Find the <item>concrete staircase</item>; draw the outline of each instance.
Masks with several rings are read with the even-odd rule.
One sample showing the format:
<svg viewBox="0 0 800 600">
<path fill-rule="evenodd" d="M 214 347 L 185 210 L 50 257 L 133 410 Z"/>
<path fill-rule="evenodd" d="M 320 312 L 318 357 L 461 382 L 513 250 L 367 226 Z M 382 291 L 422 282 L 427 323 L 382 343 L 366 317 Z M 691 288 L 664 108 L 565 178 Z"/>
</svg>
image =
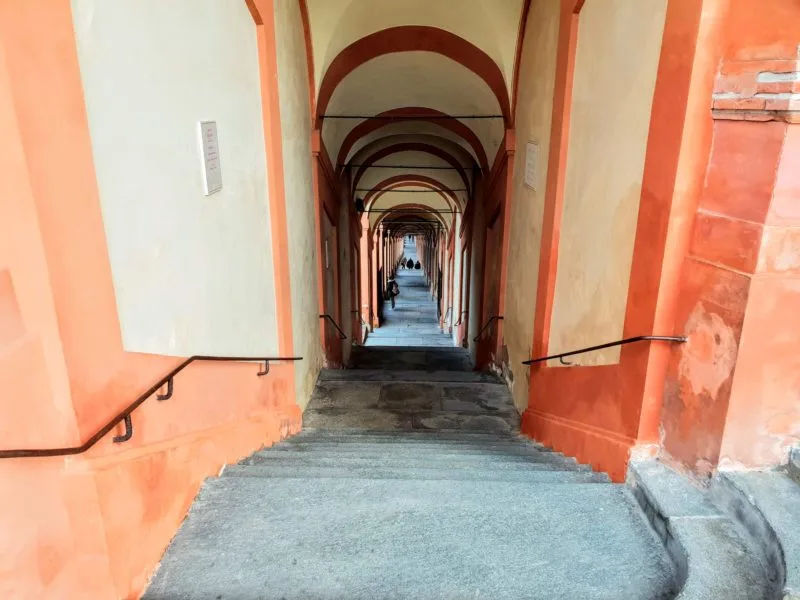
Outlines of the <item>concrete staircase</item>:
<svg viewBox="0 0 800 600">
<path fill-rule="evenodd" d="M 661 599 L 675 596 L 673 565 L 628 488 L 610 483 L 607 477 L 517 434 L 518 417 L 506 388 L 487 376 L 470 372 L 468 356 L 454 349 L 355 355 L 356 366 L 369 368 L 323 373 L 306 414 L 306 429 L 295 437 L 256 453 L 206 482 L 144 596 L 147 600 L 206 599 L 381 599 L 385 598 L 446 599 Z"/>
</svg>

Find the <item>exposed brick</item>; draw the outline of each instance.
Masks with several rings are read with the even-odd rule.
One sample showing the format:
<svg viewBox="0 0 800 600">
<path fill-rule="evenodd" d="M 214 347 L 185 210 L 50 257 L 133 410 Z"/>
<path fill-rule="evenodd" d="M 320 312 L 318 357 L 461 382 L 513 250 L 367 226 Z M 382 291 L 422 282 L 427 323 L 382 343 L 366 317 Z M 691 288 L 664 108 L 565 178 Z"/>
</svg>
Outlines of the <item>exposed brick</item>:
<svg viewBox="0 0 800 600">
<path fill-rule="evenodd" d="M 757 84 L 756 80 L 757 72 L 728 76 L 718 75 L 715 81 L 714 93 L 733 93 L 746 96 L 756 94 Z"/>
<path fill-rule="evenodd" d="M 712 105 L 715 110 L 763 110 L 765 107 L 766 100 L 752 97 L 715 97 Z"/>
<path fill-rule="evenodd" d="M 800 81 L 786 81 L 784 82 L 758 82 L 756 88 L 756 93 L 796 93 L 800 92 Z"/>
</svg>

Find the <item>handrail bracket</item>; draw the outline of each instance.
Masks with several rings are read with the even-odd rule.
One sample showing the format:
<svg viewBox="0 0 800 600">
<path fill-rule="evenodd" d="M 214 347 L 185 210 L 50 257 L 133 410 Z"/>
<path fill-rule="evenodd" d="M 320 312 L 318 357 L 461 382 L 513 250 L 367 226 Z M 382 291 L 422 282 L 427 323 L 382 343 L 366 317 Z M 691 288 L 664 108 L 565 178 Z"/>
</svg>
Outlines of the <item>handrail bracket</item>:
<svg viewBox="0 0 800 600">
<path fill-rule="evenodd" d="M 116 436 L 112 439 L 114 443 L 122 443 L 128 441 L 132 438 L 133 432 L 132 418 L 130 412 L 124 416 L 122 423 L 125 425 L 125 431 L 122 435 Z"/>
<path fill-rule="evenodd" d="M 262 377 L 267 375 L 270 371 L 270 362 L 271 361 L 268 360 L 264 361 L 264 367 L 262 371 L 261 369 L 257 372 L 257 376 Z"/>
<path fill-rule="evenodd" d="M 157 401 L 165 401 L 171 398 L 173 394 L 174 388 L 174 377 L 170 377 L 167 381 L 167 390 L 165 394 L 157 394 Z"/>
</svg>

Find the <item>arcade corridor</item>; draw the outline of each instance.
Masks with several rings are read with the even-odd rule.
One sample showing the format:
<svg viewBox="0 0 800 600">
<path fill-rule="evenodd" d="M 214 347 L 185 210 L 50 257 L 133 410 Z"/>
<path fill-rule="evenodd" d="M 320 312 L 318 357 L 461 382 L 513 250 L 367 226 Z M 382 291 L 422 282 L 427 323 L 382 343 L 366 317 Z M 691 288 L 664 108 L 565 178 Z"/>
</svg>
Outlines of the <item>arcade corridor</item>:
<svg viewBox="0 0 800 600">
<path fill-rule="evenodd" d="M 769 600 L 800 595 L 800 378 L 800 4 L 785 0 L 0 0 L 0 448 L 0 598 L 207 598 L 320 598 L 585 598 Z M 224 573 L 210 569 L 224 544 L 229 550 Z M 394 277 L 401 288 L 394 311 L 385 299 Z M 396 270 L 403 256 L 419 261 L 420 270 Z"/>
</svg>

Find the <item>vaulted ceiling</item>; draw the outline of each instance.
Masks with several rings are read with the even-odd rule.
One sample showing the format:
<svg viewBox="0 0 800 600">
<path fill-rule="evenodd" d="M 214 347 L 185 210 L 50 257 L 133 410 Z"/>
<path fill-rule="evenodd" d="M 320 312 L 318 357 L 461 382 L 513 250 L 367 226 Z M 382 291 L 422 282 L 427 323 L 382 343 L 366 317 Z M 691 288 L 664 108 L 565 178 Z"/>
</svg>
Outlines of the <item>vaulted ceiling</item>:
<svg viewBox="0 0 800 600">
<path fill-rule="evenodd" d="M 476 178 L 486 173 L 501 146 L 506 128 L 510 125 L 520 27 L 526 0 L 299 0 L 304 3 L 313 61 L 316 120 L 325 147 L 336 169 L 350 169 L 353 197 L 364 198 L 370 213 L 370 225 L 402 218 L 405 224 L 423 220 L 449 228 L 472 197 Z"/>
</svg>

